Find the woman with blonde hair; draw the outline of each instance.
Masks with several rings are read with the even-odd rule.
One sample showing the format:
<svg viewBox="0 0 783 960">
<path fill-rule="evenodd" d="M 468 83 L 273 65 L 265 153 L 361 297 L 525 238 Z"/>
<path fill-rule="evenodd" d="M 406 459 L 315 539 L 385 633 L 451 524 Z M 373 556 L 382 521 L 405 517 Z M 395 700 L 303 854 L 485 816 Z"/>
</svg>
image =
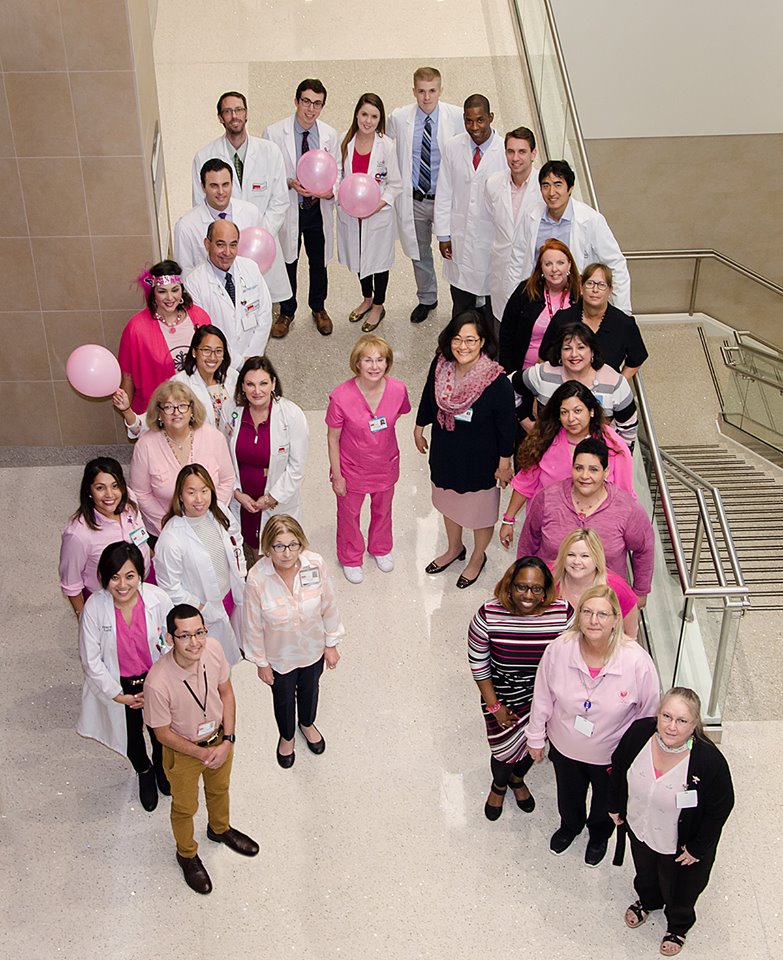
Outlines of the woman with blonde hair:
<svg viewBox="0 0 783 960">
<path fill-rule="evenodd" d="M 614 825 L 608 814 L 607 797 L 611 756 L 626 729 L 636 720 L 654 713 L 659 701 L 659 681 L 653 661 L 642 647 L 623 634 L 621 609 L 615 591 L 605 584 L 586 589 L 578 604 L 575 629 L 568 631 L 547 646 L 536 674 L 531 715 L 527 733 L 529 753 L 535 761 L 543 760 L 545 743 L 549 740 L 549 756 L 555 768 L 560 826 L 550 839 L 550 852 L 561 856 L 587 824 L 589 833 L 584 862 L 593 868 L 603 860 Z M 585 809 L 589 786 L 592 794 L 589 812 Z"/>
</svg>

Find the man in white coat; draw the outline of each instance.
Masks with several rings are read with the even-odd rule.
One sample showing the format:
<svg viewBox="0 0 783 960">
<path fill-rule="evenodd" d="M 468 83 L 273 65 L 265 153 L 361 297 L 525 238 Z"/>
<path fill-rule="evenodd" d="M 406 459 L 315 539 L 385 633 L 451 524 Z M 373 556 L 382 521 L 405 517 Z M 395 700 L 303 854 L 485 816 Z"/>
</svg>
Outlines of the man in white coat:
<svg viewBox="0 0 783 960">
<path fill-rule="evenodd" d="M 239 231 L 235 224 L 224 220 L 216 220 L 209 224 L 204 242 L 208 259 L 195 268 L 185 279 L 185 285 L 195 303 L 208 313 L 213 324 L 222 330 L 228 342 L 232 368 L 239 370 L 247 357 L 264 355 L 272 320 L 272 301 L 265 281 L 256 263 L 250 259 L 237 256 Z"/>
<path fill-rule="evenodd" d="M 203 199 L 199 173 L 204 163 L 211 158 L 223 159 L 231 166 L 235 185 L 234 196 L 252 203 L 258 208 L 261 225 L 275 238 L 277 251 L 275 261 L 266 273 L 266 279 L 273 302 L 282 302 L 291 297 L 291 290 L 278 235 L 285 220 L 289 205 L 284 162 L 279 148 L 269 141 L 247 135 L 248 110 L 246 96 L 236 91 L 228 91 L 220 97 L 217 104 L 218 118 L 226 133 L 198 151 L 194 158 L 192 170 L 192 194 L 194 207 Z"/>
<path fill-rule="evenodd" d="M 319 119 L 327 97 L 326 88 L 319 79 L 305 79 L 296 87 L 294 114 L 271 125 L 264 130 L 263 137 L 277 145 L 283 155 L 288 189 L 288 211 L 279 235 L 292 292 L 291 297 L 280 305 L 280 315 L 273 325 L 271 335 L 276 338 L 285 338 L 296 313 L 297 272 L 300 247 L 303 239 L 308 260 L 309 272 L 308 302 L 318 332 L 325 336 L 332 333 L 333 325 L 325 306 L 328 289 L 327 265 L 333 257 L 334 193 L 331 189 L 320 196 L 313 195 L 303 188 L 297 177 L 297 164 L 303 153 L 319 149 L 327 151 L 338 164 L 338 135 L 335 129 Z"/>
<path fill-rule="evenodd" d="M 403 184 L 402 192 L 395 205 L 395 210 L 400 241 L 406 255 L 412 260 L 417 289 L 418 303 L 410 315 L 411 323 L 422 323 L 438 303 L 437 281 L 432 252 L 434 208 L 442 152 L 448 140 L 464 131 L 462 110 L 457 106 L 441 101 L 442 84 L 440 71 L 433 67 L 420 67 L 413 74 L 413 92 L 416 102 L 393 110 L 389 120 L 387 133 L 396 140 L 397 157 Z"/>
<path fill-rule="evenodd" d="M 486 181 L 494 173 L 506 168 L 503 142 L 490 125 L 494 119 L 487 97 L 475 93 L 466 99 L 463 110 L 465 132 L 451 139 L 444 147 L 435 204 L 435 227 L 441 254 L 444 259 L 443 272 L 451 287 L 452 317 L 469 309 L 482 309 L 489 325 L 493 324 L 489 294 L 490 251 L 494 235 L 494 228 L 486 206 L 484 194 Z"/>
<path fill-rule="evenodd" d="M 590 263 L 599 262 L 608 265 L 613 271 L 613 304 L 628 314 L 632 313 L 630 286 L 630 276 L 626 260 L 604 217 L 590 206 L 571 197 L 576 174 L 565 160 L 550 160 L 541 168 L 538 177 L 542 201 L 526 214 L 520 234 L 520 242 L 514 249 L 521 259 L 519 264 L 512 264 L 510 268 L 522 278 L 529 277 L 539 251 L 545 240 L 552 238 L 560 240 L 568 246 L 580 271 Z"/>
<path fill-rule="evenodd" d="M 500 323 L 510 295 L 524 278 L 511 269 L 513 259 L 518 265 L 522 259 L 518 256 L 519 238 L 526 214 L 540 203 L 540 193 L 537 187 L 537 170 L 534 166 L 536 155 L 536 143 L 533 131 L 521 125 L 505 135 L 505 158 L 509 169 L 492 174 L 485 184 L 485 202 L 495 230 L 490 259 L 490 292 L 492 309 L 496 322 Z"/>
<path fill-rule="evenodd" d="M 185 273 L 207 259 L 204 243 L 207 228 L 211 222 L 220 219 L 235 223 L 240 230 L 261 225 L 259 210 L 254 204 L 238 199 L 232 199 L 233 169 L 226 161 L 216 158 L 205 161 L 200 173 L 203 195 L 202 200 L 178 220 L 174 229 L 174 258 Z"/>
</svg>

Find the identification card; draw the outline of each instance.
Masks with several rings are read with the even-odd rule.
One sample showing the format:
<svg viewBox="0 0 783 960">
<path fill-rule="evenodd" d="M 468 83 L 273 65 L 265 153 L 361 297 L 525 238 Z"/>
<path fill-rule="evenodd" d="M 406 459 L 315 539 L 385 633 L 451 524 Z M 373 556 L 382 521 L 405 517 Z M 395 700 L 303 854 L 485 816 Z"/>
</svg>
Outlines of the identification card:
<svg viewBox="0 0 783 960">
<path fill-rule="evenodd" d="M 253 302 L 245 304 L 242 315 L 242 324 L 243 330 L 247 331 L 253 329 L 257 326 L 257 317 L 259 305 L 259 301 L 253 301 Z"/>
<path fill-rule="evenodd" d="M 302 586 L 310 586 L 319 584 L 321 581 L 320 572 L 317 568 L 311 567 L 301 568 L 299 575 Z"/>
<path fill-rule="evenodd" d="M 142 525 L 133 530 L 131 530 L 129 534 L 130 540 L 133 544 L 139 547 L 149 540 L 149 535 L 144 526 Z"/>
<path fill-rule="evenodd" d="M 676 799 L 676 805 L 678 809 L 696 808 L 698 805 L 698 795 L 696 790 L 686 790 L 677 792 Z"/>
<path fill-rule="evenodd" d="M 576 715 L 574 723 L 574 727 L 576 731 L 589 738 L 593 735 L 594 728 L 594 724 L 585 717 L 580 715 Z"/>
<path fill-rule="evenodd" d="M 472 407 L 467 409 L 467 410 L 460 414 L 455 415 L 454 419 L 457 421 L 461 421 L 469 423 L 472 421 L 473 413 Z"/>
<path fill-rule="evenodd" d="M 205 721 L 198 726 L 196 735 L 198 739 L 203 739 L 207 738 L 213 734 L 217 727 L 217 722 L 213 720 L 209 721 Z"/>
<path fill-rule="evenodd" d="M 388 427 L 387 419 L 381 415 L 380 417 L 376 417 L 369 420 L 369 428 L 372 433 L 378 432 L 387 429 Z"/>
</svg>

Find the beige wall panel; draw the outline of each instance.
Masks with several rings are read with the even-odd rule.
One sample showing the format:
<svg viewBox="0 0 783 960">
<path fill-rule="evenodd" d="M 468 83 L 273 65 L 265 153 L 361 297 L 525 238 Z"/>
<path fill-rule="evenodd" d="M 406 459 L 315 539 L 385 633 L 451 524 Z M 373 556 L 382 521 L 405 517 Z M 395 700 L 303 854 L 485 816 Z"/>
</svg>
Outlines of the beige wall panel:
<svg viewBox="0 0 783 960">
<path fill-rule="evenodd" d="M 69 70 L 124 70 L 133 69 L 125 0 L 59 0 Z"/>
<path fill-rule="evenodd" d="M 104 333 L 100 313 L 96 310 L 89 311 L 55 311 L 43 313 L 43 320 L 51 370 L 51 375 L 54 380 L 66 379 L 66 362 L 71 352 L 79 346 L 89 343 L 104 345 Z"/>
<path fill-rule="evenodd" d="M 72 238 L 33 238 L 31 242 L 35 263 L 42 310 L 77 310 L 98 308 L 98 298 L 89 237 Z"/>
<path fill-rule="evenodd" d="M 139 236 L 150 232 L 142 162 L 140 157 L 84 157 L 82 165 L 91 233 L 95 236 Z"/>
<path fill-rule="evenodd" d="M 145 267 L 157 261 L 155 246 L 151 237 L 106 237 L 92 237 L 92 244 L 100 298 L 101 310 L 128 310 L 128 317 L 140 309 L 143 302 L 136 279 Z"/>
<path fill-rule="evenodd" d="M 51 157 L 76 156 L 78 152 L 68 73 L 6 73 L 6 88 L 16 151 L 18 157 Z"/>
<path fill-rule="evenodd" d="M 4 237 L 27 237 L 28 233 L 27 219 L 19 176 L 18 164 L 15 158 L 0 159 L 0 181 L 3 185 L 0 195 L 0 234 Z"/>
<path fill-rule="evenodd" d="M 0 7 L 0 57 L 5 71 L 62 71 L 66 69 L 65 49 L 57 0 L 4 0 Z"/>
<path fill-rule="evenodd" d="M 27 238 L 13 239 L 0 238 L 0 276 L 14 278 L 14 282 L 5 284 L 0 310 L 5 311 L 20 311 L 41 310 L 41 305 L 38 294 L 36 276 L 31 249 L 30 242 Z"/>
<path fill-rule="evenodd" d="M 52 382 L 23 382 L 0 382 L 0 406 L 4 412 L 0 420 L 0 445 L 6 446 L 15 445 L 58 445 L 62 442 Z"/>
<path fill-rule="evenodd" d="M 20 161 L 19 169 L 30 237 L 59 237 L 86 236 L 88 232 L 87 210 L 83 186 L 81 165 L 78 158 L 65 157 L 61 158 L 30 158 Z"/>
<path fill-rule="evenodd" d="M 87 72 L 71 74 L 71 85 L 80 152 L 83 157 L 100 156 L 137 156 L 142 154 L 136 104 L 135 74 L 131 71 L 103 72 Z"/>
<path fill-rule="evenodd" d="M 0 314 L 0 380 L 5 381 L 31 381 L 36 380 L 49 381 L 51 377 L 44 326 L 40 312 L 16 312 Z"/>
</svg>

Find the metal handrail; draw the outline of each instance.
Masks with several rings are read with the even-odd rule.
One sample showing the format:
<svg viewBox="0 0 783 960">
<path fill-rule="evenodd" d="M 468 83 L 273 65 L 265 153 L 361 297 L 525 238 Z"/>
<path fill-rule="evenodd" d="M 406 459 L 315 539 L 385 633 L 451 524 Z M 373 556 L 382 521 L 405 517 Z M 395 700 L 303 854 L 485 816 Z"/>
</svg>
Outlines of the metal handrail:
<svg viewBox="0 0 783 960">
<path fill-rule="evenodd" d="M 720 348 L 724 361 L 725 365 L 742 376 L 764 384 L 776 390 L 780 391 L 783 387 L 783 381 L 779 380 L 775 381 L 759 373 L 744 366 L 741 366 L 731 359 L 730 355 L 732 351 L 741 350 L 741 347 L 723 346 Z"/>
<path fill-rule="evenodd" d="M 714 259 L 771 291 L 783 296 L 783 287 L 744 265 L 711 248 L 699 249 L 662 250 L 640 251 L 623 251 L 624 256 L 629 260 L 700 259 Z"/>
</svg>

